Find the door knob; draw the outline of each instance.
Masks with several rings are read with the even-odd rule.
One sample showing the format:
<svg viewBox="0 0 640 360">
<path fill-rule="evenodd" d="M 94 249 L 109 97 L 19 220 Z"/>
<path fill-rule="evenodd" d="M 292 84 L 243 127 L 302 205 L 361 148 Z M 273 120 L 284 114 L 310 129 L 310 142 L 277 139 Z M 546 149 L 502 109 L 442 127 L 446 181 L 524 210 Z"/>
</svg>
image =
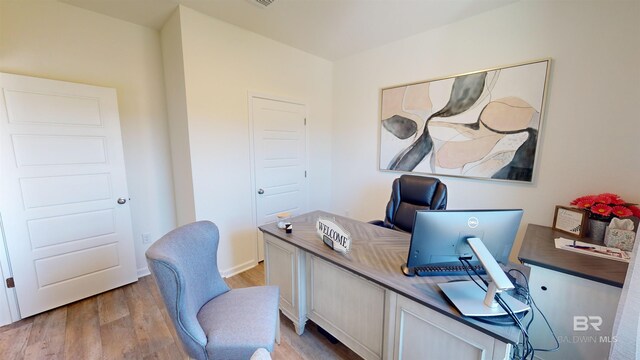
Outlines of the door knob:
<svg viewBox="0 0 640 360">
<path fill-rule="evenodd" d="M 258 194 L 264 194 L 264 190 L 261 188 L 257 190 Z"/>
<path fill-rule="evenodd" d="M 124 198 L 118 198 L 117 201 L 118 204 L 125 204 L 127 200 Z"/>
</svg>

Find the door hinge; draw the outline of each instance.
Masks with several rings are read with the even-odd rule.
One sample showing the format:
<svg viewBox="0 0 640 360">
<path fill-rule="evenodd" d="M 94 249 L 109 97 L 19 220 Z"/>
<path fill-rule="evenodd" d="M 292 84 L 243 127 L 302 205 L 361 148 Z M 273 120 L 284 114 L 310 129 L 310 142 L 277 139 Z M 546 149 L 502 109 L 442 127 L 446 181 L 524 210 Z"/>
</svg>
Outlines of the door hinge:
<svg viewBox="0 0 640 360">
<path fill-rule="evenodd" d="M 307 172 L 306 169 L 304 173 L 306 179 L 307 176 Z"/>
<path fill-rule="evenodd" d="M 307 124 L 307 120 L 308 119 L 304 118 L 304 123 L 305 127 Z"/>
<path fill-rule="evenodd" d="M 6 284 L 7 288 L 15 288 L 14 278 L 12 277 L 6 279 Z"/>
</svg>

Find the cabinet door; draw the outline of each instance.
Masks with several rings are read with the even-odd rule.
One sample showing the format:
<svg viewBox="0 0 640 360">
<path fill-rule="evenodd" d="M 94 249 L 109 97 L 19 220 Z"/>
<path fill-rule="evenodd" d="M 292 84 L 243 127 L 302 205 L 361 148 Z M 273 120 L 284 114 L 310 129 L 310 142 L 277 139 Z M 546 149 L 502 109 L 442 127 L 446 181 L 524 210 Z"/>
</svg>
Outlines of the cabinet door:
<svg viewBox="0 0 640 360">
<path fill-rule="evenodd" d="M 311 320 L 322 327 L 362 357 L 366 359 L 381 359 L 382 355 L 385 302 L 385 292 L 383 288 L 365 279 L 312 255 L 307 255 L 308 269 L 308 315 Z"/>
<path fill-rule="evenodd" d="M 536 357 L 547 360 L 562 359 L 591 359 L 598 360 L 608 358 L 612 337 L 612 331 L 616 310 L 621 292 L 620 288 L 581 278 L 536 266 L 529 265 L 531 269 L 530 278 L 530 288 L 534 301 L 547 317 L 560 343 L 560 349 L 555 352 L 536 352 Z M 529 332 L 533 346 L 537 348 L 552 348 L 555 344 L 552 335 L 542 318 L 536 314 L 535 320 L 532 324 Z"/>
<path fill-rule="evenodd" d="M 487 335 L 402 296 L 398 296 L 395 319 L 396 326 L 394 359 L 410 360 L 433 359 L 507 359 L 510 351 L 510 345 L 501 342 Z"/>
</svg>

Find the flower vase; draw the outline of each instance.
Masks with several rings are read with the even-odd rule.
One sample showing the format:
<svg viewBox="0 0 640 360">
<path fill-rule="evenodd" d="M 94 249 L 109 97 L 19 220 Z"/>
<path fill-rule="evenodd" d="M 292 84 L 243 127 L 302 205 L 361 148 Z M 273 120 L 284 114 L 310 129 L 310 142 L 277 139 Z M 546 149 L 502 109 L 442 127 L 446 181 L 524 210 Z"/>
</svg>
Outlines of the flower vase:
<svg viewBox="0 0 640 360">
<path fill-rule="evenodd" d="M 593 219 L 589 219 L 588 224 L 587 233 L 586 231 L 586 236 L 600 242 L 604 241 L 604 238 L 607 226 L 609 225 L 609 222 L 600 220 Z"/>
</svg>

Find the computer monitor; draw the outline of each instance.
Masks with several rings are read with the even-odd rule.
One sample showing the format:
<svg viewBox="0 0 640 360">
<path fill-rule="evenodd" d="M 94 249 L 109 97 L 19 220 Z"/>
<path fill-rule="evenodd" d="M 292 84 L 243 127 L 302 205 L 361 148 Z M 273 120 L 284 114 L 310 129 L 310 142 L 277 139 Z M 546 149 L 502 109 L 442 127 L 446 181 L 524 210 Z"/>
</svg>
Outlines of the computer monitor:
<svg viewBox="0 0 640 360">
<path fill-rule="evenodd" d="M 416 213 L 409 251 L 406 265 L 402 265 L 402 271 L 407 275 L 412 275 L 415 267 L 430 265 L 441 265 L 460 264 L 459 258 L 463 257 L 468 259 L 474 266 L 480 263 L 466 240 L 469 238 L 479 238 L 489 251 L 492 256 L 500 263 L 507 264 L 510 253 L 518 230 L 523 213 L 522 209 L 509 209 L 507 210 L 466 210 L 418 211 Z"/>
</svg>

